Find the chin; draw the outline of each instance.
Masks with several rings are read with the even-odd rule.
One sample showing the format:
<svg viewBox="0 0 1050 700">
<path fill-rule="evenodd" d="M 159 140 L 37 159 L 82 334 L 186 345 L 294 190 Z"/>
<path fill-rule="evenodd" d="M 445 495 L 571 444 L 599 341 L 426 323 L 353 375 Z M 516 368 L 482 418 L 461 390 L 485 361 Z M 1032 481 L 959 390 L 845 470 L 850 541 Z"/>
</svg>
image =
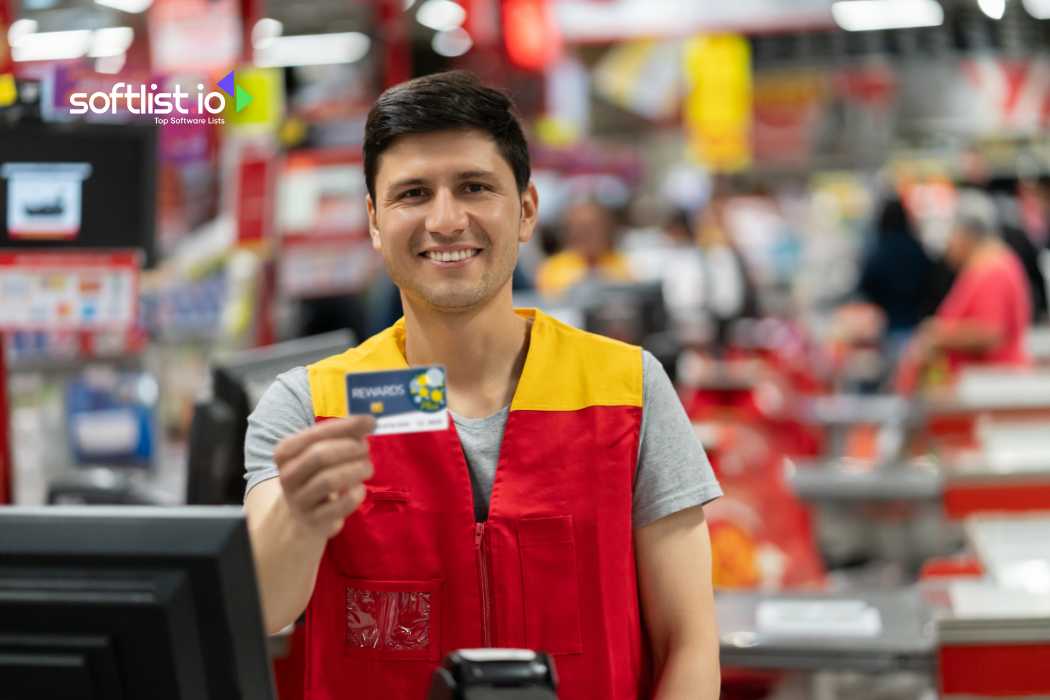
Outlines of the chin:
<svg viewBox="0 0 1050 700">
<path fill-rule="evenodd" d="M 466 289 L 464 290 L 450 290 L 437 293 L 431 292 L 418 294 L 425 303 L 433 308 L 451 312 L 459 312 L 466 311 L 481 305 L 491 297 L 476 289 Z"/>
</svg>

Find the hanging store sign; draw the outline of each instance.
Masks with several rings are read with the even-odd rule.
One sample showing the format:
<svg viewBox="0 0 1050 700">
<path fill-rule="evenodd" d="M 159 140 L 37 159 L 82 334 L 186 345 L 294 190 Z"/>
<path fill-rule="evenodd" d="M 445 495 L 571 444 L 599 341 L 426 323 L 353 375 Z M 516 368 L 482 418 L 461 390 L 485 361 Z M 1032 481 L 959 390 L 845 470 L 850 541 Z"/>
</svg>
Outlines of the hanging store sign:
<svg viewBox="0 0 1050 700">
<path fill-rule="evenodd" d="M 280 253 L 277 259 L 278 286 L 281 294 L 292 299 L 357 292 L 368 286 L 381 265 L 381 259 L 371 245 L 365 204 L 367 192 L 361 165 L 361 153 L 357 150 L 328 149 L 293 152 L 285 161 L 278 179 L 275 220 L 280 233 Z"/>
<path fill-rule="evenodd" d="M 812 157 L 814 145 L 828 98 L 829 88 L 824 73 L 813 69 L 785 69 L 757 75 L 754 84 L 753 127 L 752 136 L 755 161 L 763 163 L 804 164 Z"/>
<path fill-rule="evenodd" d="M 232 0 L 155 0 L 149 11 L 148 19 L 153 69 L 161 73 L 198 72 L 223 74 L 239 61 L 242 47 L 242 22 L 239 3 Z"/>
<path fill-rule="evenodd" d="M 289 155 L 280 174 L 277 189 L 276 220 L 282 236 L 322 238 L 332 236 L 368 238 L 367 210 L 365 204 L 367 192 L 359 150 L 325 150 L 296 152 Z"/>
<path fill-rule="evenodd" d="M 282 243 L 281 252 L 277 259 L 277 276 L 280 293 L 287 298 L 305 298 L 358 292 L 366 289 L 381 266 L 381 260 L 368 241 L 357 238 L 329 237 L 324 239 L 310 238 L 286 238 Z"/>
<path fill-rule="evenodd" d="M 736 171 L 748 166 L 751 160 L 750 139 L 752 104 L 752 85 L 749 43 L 744 37 L 731 34 L 696 36 L 686 42 L 684 53 L 684 73 L 688 92 L 684 103 L 683 118 L 693 154 L 700 162 L 713 170 L 727 172 Z"/>
</svg>

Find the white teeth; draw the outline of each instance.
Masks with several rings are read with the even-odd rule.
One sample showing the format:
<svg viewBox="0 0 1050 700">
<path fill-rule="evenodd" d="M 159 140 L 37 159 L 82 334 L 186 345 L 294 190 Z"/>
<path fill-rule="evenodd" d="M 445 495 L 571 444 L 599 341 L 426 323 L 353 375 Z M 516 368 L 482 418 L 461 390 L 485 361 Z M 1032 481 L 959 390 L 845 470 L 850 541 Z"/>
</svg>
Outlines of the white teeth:
<svg viewBox="0 0 1050 700">
<path fill-rule="evenodd" d="M 428 258 L 440 262 L 457 262 L 467 259 L 476 255 L 480 251 L 474 250 L 459 250 L 455 251 L 428 251 L 426 254 Z"/>
</svg>

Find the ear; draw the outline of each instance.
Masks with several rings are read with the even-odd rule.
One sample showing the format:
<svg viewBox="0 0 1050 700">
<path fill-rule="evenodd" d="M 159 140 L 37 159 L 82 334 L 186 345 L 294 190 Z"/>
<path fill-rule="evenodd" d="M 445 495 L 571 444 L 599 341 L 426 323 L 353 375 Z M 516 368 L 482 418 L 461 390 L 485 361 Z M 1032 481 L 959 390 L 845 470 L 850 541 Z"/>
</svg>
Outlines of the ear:
<svg viewBox="0 0 1050 700">
<path fill-rule="evenodd" d="M 530 181 L 528 186 L 525 192 L 521 194 L 521 218 L 519 222 L 519 231 L 518 236 L 519 242 L 524 243 L 529 241 L 532 237 L 538 221 L 538 192 L 534 184 Z"/>
<path fill-rule="evenodd" d="M 371 195 L 366 195 L 366 204 L 368 219 L 369 233 L 374 250 L 381 251 L 381 241 L 377 219 L 377 213 Z"/>
</svg>

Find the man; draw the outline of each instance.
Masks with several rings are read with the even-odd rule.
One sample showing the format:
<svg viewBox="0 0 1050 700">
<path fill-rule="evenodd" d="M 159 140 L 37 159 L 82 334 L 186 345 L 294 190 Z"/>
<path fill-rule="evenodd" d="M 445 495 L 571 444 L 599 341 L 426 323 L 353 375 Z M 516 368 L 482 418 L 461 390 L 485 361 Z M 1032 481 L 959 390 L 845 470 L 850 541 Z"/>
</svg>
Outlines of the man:
<svg viewBox="0 0 1050 700">
<path fill-rule="evenodd" d="M 562 218 L 566 249 L 550 257 L 541 264 L 536 275 L 536 287 L 546 297 L 557 298 L 569 293 L 572 288 L 592 275 L 608 282 L 630 282 L 632 277 L 626 257 L 615 249 L 616 223 L 613 213 L 598 201 L 584 200 L 569 204 Z"/>
<path fill-rule="evenodd" d="M 1029 364 L 1025 341 L 1032 313 L 1032 304 L 1024 270 L 1016 256 L 1000 238 L 996 206 L 989 197 L 976 190 L 963 190 L 958 197 L 952 233 L 945 253 L 945 260 L 959 272 L 948 294 L 935 315 L 921 326 L 902 371 L 901 385 L 906 388 L 913 383 L 914 372 L 940 354 L 946 358 L 949 371 L 954 374 L 967 365 L 1000 365 L 1025 366 Z"/>
<path fill-rule="evenodd" d="M 640 349 L 569 328 L 540 312 L 512 308 L 511 279 L 520 244 L 529 240 L 537 220 L 537 193 L 530 181 L 527 144 L 506 96 L 459 72 L 424 77 L 392 88 L 380 97 L 366 121 L 364 159 L 371 240 L 401 292 L 406 316 L 394 326 L 341 355 L 280 376 L 251 417 L 246 445 L 248 484 L 246 502 L 267 627 L 273 633 L 306 613 L 308 699 L 423 699 L 432 671 L 447 652 L 464 647 L 524 647 L 547 651 L 555 657 L 564 700 L 717 698 L 719 690 L 718 647 L 711 582 L 709 541 L 701 505 L 721 494 L 672 387 L 656 361 Z M 446 431 L 371 437 L 372 419 L 346 416 L 345 374 L 430 364 L 444 364 L 452 422 Z"/>
</svg>

